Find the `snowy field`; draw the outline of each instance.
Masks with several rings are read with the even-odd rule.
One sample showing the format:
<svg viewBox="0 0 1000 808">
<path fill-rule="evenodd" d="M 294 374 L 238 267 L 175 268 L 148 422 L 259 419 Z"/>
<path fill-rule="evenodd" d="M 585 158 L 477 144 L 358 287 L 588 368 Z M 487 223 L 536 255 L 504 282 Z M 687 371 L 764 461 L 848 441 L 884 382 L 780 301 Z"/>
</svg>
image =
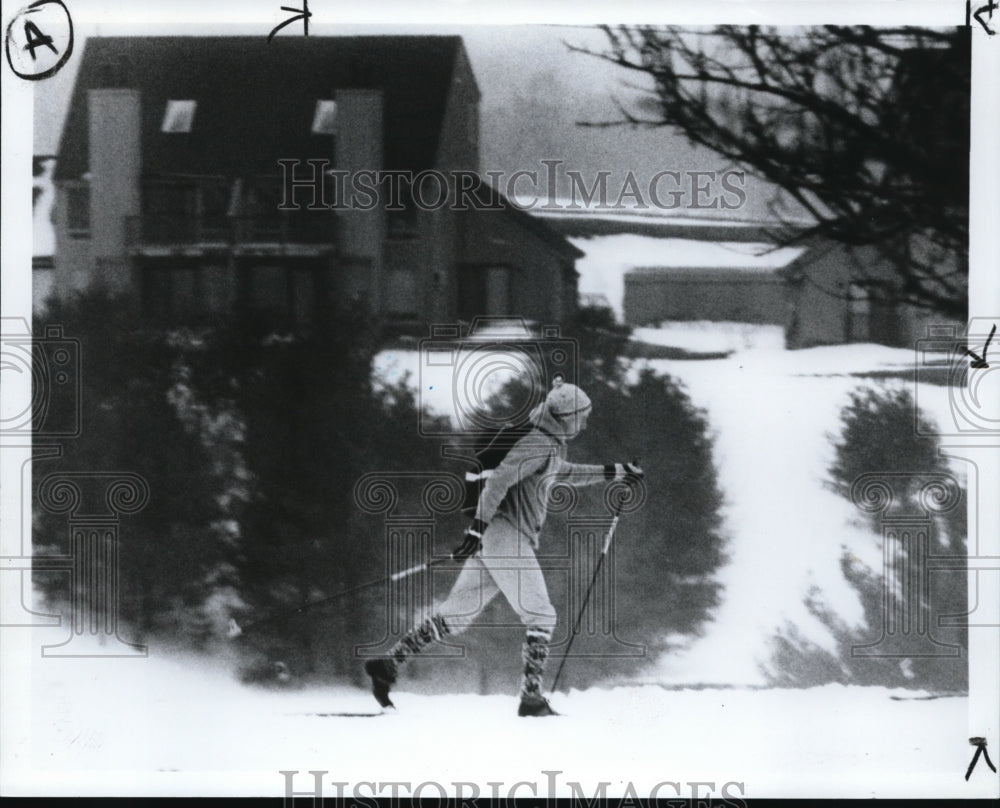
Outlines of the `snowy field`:
<svg viewBox="0 0 1000 808">
<path fill-rule="evenodd" d="M 554 696 L 561 717 L 544 721 L 517 719 L 512 696 L 430 696 L 407 693 L 405 679 L 396 698 L 399 714 L 374 718 L 317 717 L 312 712 L 372 710 L 370 695 L 352 688 L 269 692 L 240 686 L 224 666 L 170 655 L 154 646 L 148 660 L 42 660 L 38 644 L 60 642 L 65 629 L 45 629 L 6 645 L 6 688 L 22 684 L 31 697 L 15 702 L 5 720 L 14 726 L 14 762 L 4 774 L 6 793 L 282 795 L 285 783 L 278 770 L 298 771 L 295 790 L 310 789 L 310 769 L 321 770 L 331 796 L 338 781 L 368 797 L 377 783 L 439 783 L 452 795 L 455 782 L 475 783 L 485 797 L 494 781 L 504 797 L 517 781 L 527 781 L 521 796 L 573 796 L 576 782 L 589 799 L 603 780 L 610 795 L 647 795 L 658 782 L 713 782 L 713 796 L 862 797 L 996 796 L 995 777 L 963 781 L 970 754 L 966 697 L 922 698 L 920 692 L 837 686 L 798 690 L 762 689 L 769 638 L 789 623 L 822 648 L 831 645 L 827 630 L 806 611 L 802 599 L 811 588 L 849 625 L 862 617 L 857 597 L 840 573 L 838 560 L 845 548 L 875 568 L 881 557 L 872 534 L 851 527 L 853 507 L 821 485 L 832 452 L 828 441 L 848 391 L 866 381 L 848 374 L 912 369 L 913 353 L 868 344 L 783 352 L 767 331 L 723 331 L 714 336 L 735 353 L 716 361 L 637 360 L 631 373 L 646 365 L 681 379 L 696 405 L 705 408 L 715 436 L 715 457 L 726 499 L 725 523 L 730 561 L 719 573 L 724 598 L 702 639 L 659 662 L 654 682 Z M 449 389 L 447 368 L 436 377 L 421 376 L 415 350 L 380 353 L 376 373 L 385 382 Z M 949 418 L 946 388 L 926 387 L 920 390 L 918 403 L 936 418 Z M 643 334 L 642 339 L 668 345 L 685 334 Z M 31 660 L 28 671 L 9 665 L 12 658 Z M 606 414 L 594 413 L 590 428 L 598 428 Z M 660 797 L 678 796 L 664 785 Z"/>
<path fill-rule="evenodd" d="M 679 783 L 685 797 L 689 781 L 712 783 L 716 798 L 727 783 L 730 796 L 918 797 L 980 794 L 961 780 L 968 761 L 965 698 L 920 699 L 911 691 L 833 686 L 803 690 L 668 690 L 654 686 L 596 689 L 554 697 L 554 705 L 565 714 L 546 721 L 515 717 L 512 696 L 422 696 L 399 692 L 397 714 L 373 718 L 321 717 L 311 713 L 331 711 L 370 711 L 375 705 L 369 694 L 341 687 L 284 693 L 241 688 L 224 672 L 192 658 L 161 658 L 153 648 L 148 660 L 35 660 L 31 672 L 30 736 L 17 745 L 16 764 L 6 775 L 5 792 L 17 793 L 32 779 L 44 794 L 100 795 L 112 791 L 125 794 L 282 795 L 285 771 L 298 771 L 293 787 L 301 792 L 312 786 L 311 770 L 325 771 L 326 795 L 335 795 L 334 781 L 345 783 L 345 793 L 371 796 L 379 783 L 437 783 L 454 795 L 456 782 L 477 784 L 485 797 L 495 782 L 502 797 L 520 780 L 533 785 L 539 796 L 593 796 L 603 780 L 609 796 L 648 795 L 658 782 Z M 435 786 L 425 786 L 424 797 L 440 796 Z M 670 786 L 660 787 L 660 796 L 677 796 Z M 518 795 L 532 796 L 529 784 Z"/>
</svg>

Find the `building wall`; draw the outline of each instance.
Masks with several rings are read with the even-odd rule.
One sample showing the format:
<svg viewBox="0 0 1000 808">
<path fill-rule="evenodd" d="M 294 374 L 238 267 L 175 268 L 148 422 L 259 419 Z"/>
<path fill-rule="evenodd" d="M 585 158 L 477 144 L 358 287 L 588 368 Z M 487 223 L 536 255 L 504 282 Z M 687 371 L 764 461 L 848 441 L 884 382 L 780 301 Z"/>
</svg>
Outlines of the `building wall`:
<svg viewBox="0 0 1000 808">
<path fill-rule="evenodd" d="M 424 301 L 424 312 L 432 313 L 436 322 L 452 322 L 456 319 L 458 304 L 458 276 L 460 229 L 459 213 L 443 208 L 435 211 L 423 212 L 423 216 L 430 221 L 431 240 L 427 246 L 426 260 L 423 265 L 423 286 L 427 294 Z"/>
<path fill-rule="evenodd" d="M 454 170 L 479 171 L 479 106 L 480 96 L 468 57 L 463 46 L 457 52 L 435 163 L 436 169 L 445 171 Z"/>
<path fill-rule="evenodd" d="M 126 250 L 126 218 L 140 213 L 141 143 L 141 99 L 139 91 L 128 89 L 95 89 L 88 92 L 90 154 L 89 158 L 91 202 L 92 246 L 95 275 L 114 293 L 131 292 L 132 284 Z"/>
<path fill-rule="evenodd" d="M 96 282 L 117 293 L 133 291 L 133 281 L 126 251 L 126 217 L 139 213 L 141 162 L 140 126 L 141 94 L 135 90 L 113 88 L 88 91 L 89 160 L 87 177 L 78 180 L 57 182 L 53 214 L 56 244 L 55 265 L 55 287 L 60 297 L 68 297 Z M 89 199 L 89 229 L 85 232 L 71 230 L 69 219 L 69 195 L 75 189 L 84 189 Z"/>
<path fill-rule="evenodd" d="M 377 171 L 384 167 L 383 124 L 383 97 L 381 91 L 365 89 L 336 90 L 335 97 L 337 105 L 337 134 L 335 140 L 335 168 L 346 172 Z M 369 210 L 360 209 L 355 205 L 348 204 L 346 209 L 338 212 L 338 236 L 345 267 L 363 276 L 354 280 L 371 309 L 378 314 L 386 304 L 384 297 L 396 294 L 396 290 L 387 286 L 383 252 L 386 228 L 385 214 L 377 204 Z M 359 195 L 355 199 L 360 204 L 367 204 L 368 200 Z"/>
<path fill-rule="evenodd" d="M 693 271 L 678 273 L 666 271 L 662 273 L 626 272 L 623 304 L 625 323 L 635 326 L 653 325 L 666 320 L 699 320 L 781 324 L 786 320 L 787 296 L 783 281 L 773 273 L 727 272 L 708 268 L 703 274 Z"/>
<path fill-rule="evenodd" d="M 790 303 L 786 325 L 786 344 L 790 349 L 862 341 L 912 349 L 918 340 L 926 336 L 927 326 L 942 324 L 965 325 L 951 322 L 937 314 L 908 305 L 876 301 L 852 301 L 848 299 L 851 288 L 851 279 L 862 271 L 871 274 L 885 273 L 889 278 L 892 271 L 886 260 L 871 248 L 853 249 L 840 245 L 829 244 L 806 253 L 796 265 L 792 276 L 799 279 L 789 285 Z M 918 242 L 914 242 L 915 248 L 920 249 Z"/>
<path fill-rule="evenodd" d="M 567 311 L 566 301 L 570 297 L 575 298 L 575 289 L 567 289 L 568 280 L 575 279 L 575 272 L 565 278 L 568 261 L 542 240 L 529 232 L 508 213 L 498 210 L 472 210 L 458 214 L 461 224 L 460 272 L 482 273 L 481 288 L 482 300 L 498 308 L 503 305 L 501 289 L 503 273 L 489 271 L 505 267 L 507 276 L 507 310 L 479 311 L 474 313 L 486 315 L 516 315 L 545 324 L 562 322 L 572 311 Z"/>
<path fill-rule="evenodd" d="M 375 316 L 401 320 L 446 322 L 455 320 L 460 306 L 459 265 L 483 266 L 488 308 L 515 312 L 534 319 L 558 322 L 576 303 L 574 264 L 506 212 L 463 214 L 444 207 L 416 213 L 416 226 L 403 237 L 391 237 L 387 214 L 378 204 L 370 210 L 349 209 L 337 211 L 338 255 L 326 259 L 331 274 L 324 287 L 336 301 L 368 305 Z M 259 273 L 243 259 L 197 258 L 203 265 L 171 280 L 157 261 L 131 260 L 126 219 L 142 214 L 141 94 L 135 90 L 112 88 L 87 92 L 90 145 L 88 178 L 59 184 L 54 215 L 57 244 L 57 286 L 64 294 L 87 287 L 98 277 L 114 291 L 131 291 L 144 308 L 155 295 L 149 290 L 167 283 L 171 300 L 184 301 L 197 289 L 210 313 L 241 308 L 240 296 L 252 295 L 257 282 L 247 284 L 242 276 L 252 269 L 266 287 L 268 277 L 278 275 L 279 258 L 263 262 Z M 348 172 L 375 171 L 385 166 L 384 97 L 379 89 L 336 90 L 337 128 L 332 154 L 336 168 Z M 479 93 L 466 52 L 458 49 L 434 166 L 439 172 L 479 169 Z M 66 197 L 72 185 L 88 189 L 91 225 L 87 234 L 69 232 Z M 220 282 L 227 270 L 235 275 Z"/>
<path fill-rule="evenodd" d="M 386 270 L 391 279 L 391 298 L 386 304 L 390 317 L 417 318 L 422 321 L 447 322 L 456 320 L 459 305 L 458 256 L 460 234 L 458 216 L 448 204 L 432 205 L 432 210 L 418 210 L 416 214 L 416 237 L 409 239 L 391 239 L 387 244 Z M 448 180 L 447 198 L 454 200 L 456 191 L 450 171 L 477 171 L 479 162 L 479 93 L 464 46 L 457 53 L 435 161 L 435 170 L 444 173 Z M 438 188 L 435 181 L 428 180 L 423 188 L 428 202 L 434 203 Z"/>
<path fill-rule="evenodd" d="M 86 288 L 92 280 L 93 262 L 92 242 L 90 234 L 85 237 L 71 236 L 68 220 L 68 196 L 71 188 L 78 187 L 89 188 L 89 184 L 84 181 L 63 181 L 56 183 L 55 197 L 52 214 L 56 245 L 54 258 L 55 272 L 54 290 L 59 297 L 65 299 Z"/>
<path fill-rule="evenodd" d="M 454 274 L 454 236 L 448 237 L 444 232 L 444 224 L 437 221 L 442 212 L 422 211 L 418 214 L 417 237 L 387 240 L 385 248 L 385 256 L 388 294 L 385 303 L 385 313 L 390 319 L 443 321 L 448 319 L 450 312 L 450 276 Z"/>
</svg>

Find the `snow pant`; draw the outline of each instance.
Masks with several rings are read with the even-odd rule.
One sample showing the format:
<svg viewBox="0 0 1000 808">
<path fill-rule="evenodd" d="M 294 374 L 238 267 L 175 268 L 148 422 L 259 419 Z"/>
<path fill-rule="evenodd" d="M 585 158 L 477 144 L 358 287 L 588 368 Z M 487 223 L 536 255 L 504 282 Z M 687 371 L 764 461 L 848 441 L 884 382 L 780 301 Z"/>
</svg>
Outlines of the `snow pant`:
<svg viewBox="0 0 1000 808">
<path fill-rule="evenodd" d="M 415 627 L 391 649 L 389 657 L 397 668 L 408 656 L 418 653 L 431 642 L 451 633 L 459 634 L 471 625 L 498 593 L 502 593 L 527 629 L 522 651 L 523 673 L 520 694 L 523 701 L 542 700 L 542 679 L 552 633 L 557 621 L 556 613 L 549 599 L 546 584 L 530 538 L 503 517 L 496 517 L 482 536 L 482 552 L 466 561 L 447 598 L 438 607 L 434 616 Z"/>
<path fill-rule="evenodd" d="M 502 593 L 526 628 L 548 629 L 550 635 L 557 622 L 556 614 L 549 598 L 544 577 L 536 558 L 531 539 L 505 518 L 497 517 L 489 526 L 483 536 L 481 553 L 467 560 L 445 601 L 436 610 L 444 619 L 452 632 L 459 633 L 472 624 L 479 615 L 498 593 Z"/>
</svg>

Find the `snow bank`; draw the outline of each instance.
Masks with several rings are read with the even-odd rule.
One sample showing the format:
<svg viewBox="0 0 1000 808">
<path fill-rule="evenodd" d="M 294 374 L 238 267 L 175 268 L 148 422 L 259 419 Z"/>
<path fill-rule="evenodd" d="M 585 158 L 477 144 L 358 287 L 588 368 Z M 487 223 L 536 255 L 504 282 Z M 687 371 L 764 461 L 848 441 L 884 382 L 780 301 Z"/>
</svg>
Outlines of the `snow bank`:
<svg viewBox="0 0 1000 808">
<path fill-rule="evenodd" d="M 722 353 L 754 349 L 782 350 L 784 346 L 784 328 L 778 325 L 729 322 L 691 321 L 664 323 L 658 328 L 637 328 L 633 330 L 632 339 L 649 344 L 681 348 L 687 351 L 705 353 Z"/>
</svg>

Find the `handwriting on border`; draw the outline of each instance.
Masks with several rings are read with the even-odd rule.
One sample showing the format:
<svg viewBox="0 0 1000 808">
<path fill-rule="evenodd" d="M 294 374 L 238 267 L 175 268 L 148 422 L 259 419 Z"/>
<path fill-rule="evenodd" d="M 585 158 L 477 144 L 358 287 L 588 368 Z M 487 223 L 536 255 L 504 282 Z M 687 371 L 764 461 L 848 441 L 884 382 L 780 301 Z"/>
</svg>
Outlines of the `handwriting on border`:
<svg viewBox="0 0 1000 808">
<path fill-rule="evenodd" d="M 997 32 L 991 28 L 989 24 L 992 20 L 994 10 L 1000 9 L 1000 3 L 996 0 L 990 0 L 984 5 L 980 7 L 973 13 L 971 0 L 967 0 L 966 7 L 966 26 L 971 26 L 971 19 L 974 18 L 986 32 L 989 36 L 994 36 Z"/>
<path fill-rule="evenodd" d="M 281 29 L 302 19 L 304 29 L 303 34 L 309 36 L 309 20 L 313 14 L 309 11 L 308 0 L 303 0 L 303 5 L 302 9 L 282 6 L 280 10 L 294 12 L 296 15 L 286 20 L 274 28 L 267 37 L 269 43 Z"/>
<path fill-rule="evenodd" d="M 74 33 L 71 15 L 62 0 L 38 0 L 15 15 L 7 27 L 5 39 L 5 51 L 8 64 L 13 72 L 22 79 L 35 81 L 48 78 L 56 74 L 67 62 L 73 51 Z"/>
</svg>

